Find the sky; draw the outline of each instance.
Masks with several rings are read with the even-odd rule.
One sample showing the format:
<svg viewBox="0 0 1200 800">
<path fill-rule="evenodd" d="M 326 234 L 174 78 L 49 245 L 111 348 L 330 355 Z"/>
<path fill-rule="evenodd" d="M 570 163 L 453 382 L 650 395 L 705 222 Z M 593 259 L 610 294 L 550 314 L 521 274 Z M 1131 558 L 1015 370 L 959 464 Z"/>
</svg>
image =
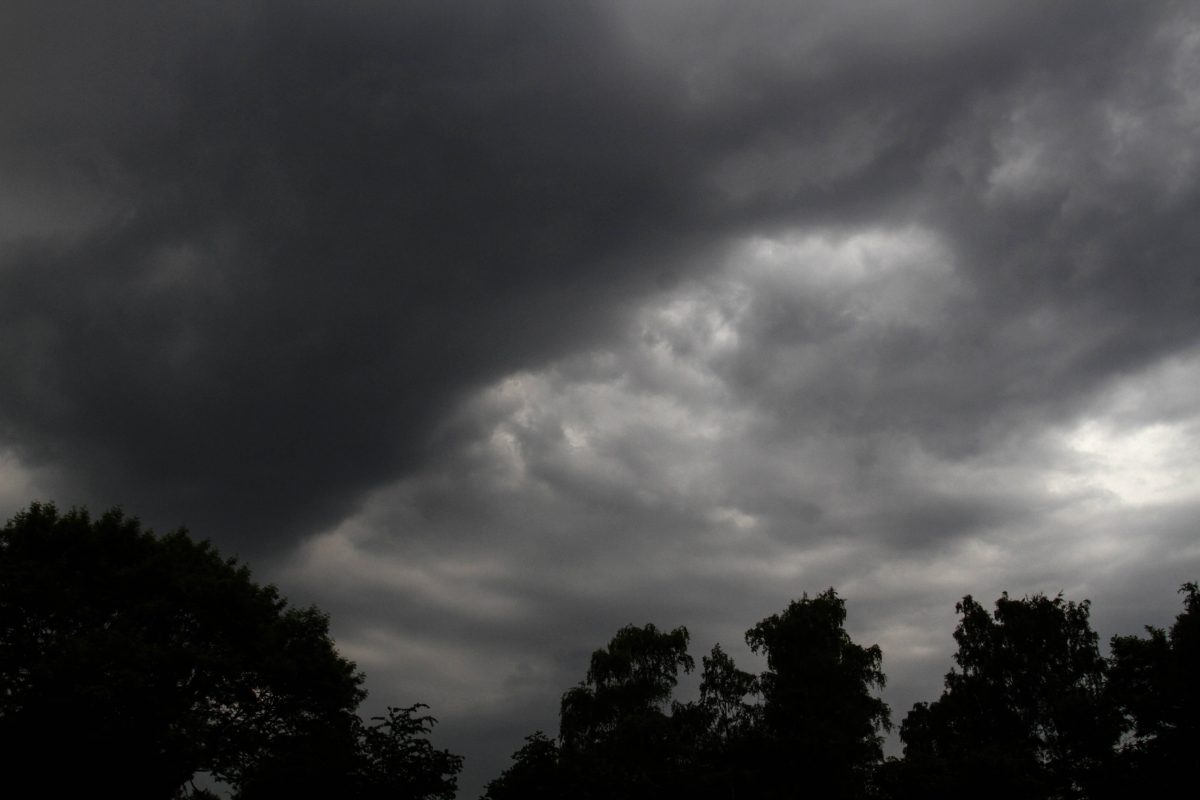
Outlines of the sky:
<svg viewBox="0 0 1200 800">
<path fill-rule="evenodd" d="M 1189 2 L 862 0 L 400 2 L 396 0 L 117 0 L 108 3 L 5 0 L 0 10 L 0 507 L 4 519 L 37 499 L 101 510 L 118 505 L 161 532 L 182 525 L 245 561 L 296 603 L 328 610 L 338 647 L 367 673 L 368 708 L 426 702 L 440 722 L 434 741 L 467 757 L 460 797 L 474 797 L 534 728 L 555 732 L 559 696 L 585 676 L 588 655 L 625 624 L 687 625 L 697 658 L 717 642 L 749 668 L 743 632 L 796 597 L 834 587 L 847 601 L 851 636 L 882 647 L 894 722 L 916 701 L 935 699 L 951 663 L 956 600 L 1042 592 L 1091 601 L 1101 639 L 1168 623 L 1181 608 L 1176 589 L 1200 568 L 1200 8 Z"/>
</svg>

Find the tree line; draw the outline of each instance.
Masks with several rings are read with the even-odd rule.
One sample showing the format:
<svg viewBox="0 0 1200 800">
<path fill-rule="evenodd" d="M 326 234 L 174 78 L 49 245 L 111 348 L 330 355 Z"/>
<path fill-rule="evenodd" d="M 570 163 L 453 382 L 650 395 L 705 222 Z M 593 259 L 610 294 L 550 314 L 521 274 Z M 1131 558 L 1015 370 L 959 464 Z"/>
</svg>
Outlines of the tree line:
<svg viewBox="0 0 1200 800">
<path fill-rule="evenodd" d="M 700 659 L 699 697 L 685 702 L 674 697 L 681 674 L 696 670 L 687 629 L 626 625 L 592 655 L 585 677 L 562 695 L 557 735 L 532 732 L 504 772 L 489 783 L 482 800 L 693 798 L 697 800 L 771 800 L 786 798 L 1100 798 L 1159 795 L 1188 784 L 1200 723 L 1200 590 L 1192 582 L 1182 586 L 1183 610 L 1168 629 L 1147 627 L 1144 636 L 1114 636 L 1105 657 L 1090 623 L 1090 604 L 1041 595 L 997 599 L 990 610 L 969 595 L 957 604 L 956 653 L 939 699 L 915 704 L 898 725 L 903 757 L 883 758 L 883 734 L 893 729 L 890 709 L 878 696 L 885 683 L 880 647 L 859 645 L 846 633 L 846 602 L 832 589 L 801 597 L 747 630 L 745 641 L 767 666 L 757 674 L 740 669 L 719 644 Z M 239 800 L 284 797 L 444 799 L 455 797 L 462 758 L 429 743 L 434 719 L 419 705 L 390 707 L 381 717 L 361 718 L 363 675 L 336 651 L 320 609 L 291 607 L 274 586 L 258 586 L 247 568 L 181 530 L 159 537 L 117 510 L 94 519 L 81 509 L 61 514 L 52 504 L 33 504 L 0 529 L 0 747 L 10 784 L 36 787 L 38 794 L 142 798 L 213 797 L 194 777 L 208 773 Z M 44 771 L 47 754 L 65 768 Z"/>
<path fill-rule="evenodd" d="M 750 650 L 766 655 L 767 670 L 757 675 L 740 670 L 718 644 L 702 661 L 699 699 L 684 703 L 670 699 L 680 673 L 693 670 L 686 628 L 663 632 L 651 625 L 624 628 L 593 656 L 585 680 L 563 695 L 557 738 L 534 732 L 514 755 L 512 765 L 486 788 L 485 800 L 684 797 L 717 800 L 745 798 L 1121 798 L 1162 795 L 1192 782 L 1200 721 L 1196 684 L 1200 674 L 1200 591 L 1190 582 L 1181 588 L 1185 607 L 1169 630 L 1147 627 L 1145 636 L 1113 636 L 1110 656 L 1103 657 L 1089 619 L 1090 604 L 1037 595 L 1016 599 L 1003 594 L 991 611 L 968 595 L 958 605 L 955 664 L 937 701 L 916 703 L 899 725 L 904 757 L 883 759 L 881 736 L 891 729 L 889 708 L 876 696 L 885 683 L 879 647 L 856 645 L 845 632 L 846 605 L 833 589 L 797 600 L 745 633 Z"/>
</svg>

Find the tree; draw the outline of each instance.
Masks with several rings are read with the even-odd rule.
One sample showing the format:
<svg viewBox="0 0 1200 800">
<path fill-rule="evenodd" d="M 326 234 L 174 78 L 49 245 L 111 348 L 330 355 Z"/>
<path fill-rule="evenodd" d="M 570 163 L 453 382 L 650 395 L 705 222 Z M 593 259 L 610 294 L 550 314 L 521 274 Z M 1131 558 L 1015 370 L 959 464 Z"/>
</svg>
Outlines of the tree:
<svg viewBox="0 0 1200 800">
<path fill-rule="evenodd" d="M 844 629 L 846 616 L 845 603 L 832 588 L 810 599 L 806 593 L 781 613 L 766 618 L 745 634 L 752 651 L 766 654 L 768 668 L 757 680 L 763 699 L 762 719 L 764 795 L 770 797 L 795 797 L 803 795 L 830 797 L 859 797 L 865 795 L 872 770 L 882 757 L 882 730 L 890 729 L 889 708 L 872 692 L 883 687 L 886 679 L 881 669 L 882 656 L 879 646 L 863 647 L 854 643 Z"/>
<path fill-rule="evenodd" d="M 0 746 L 10 770 L 31 769 L 49 756 L 65 768 L 23 776 L 9 775 L 52 795 L 88 792 L 99 776 L 129 797 L 166 798 L 177 796 L 197 772 L 207 772 L 249 797 L 270 794 L 281 784 L 303 784 L 308 792 L 337 789 L 341 797 L 371 757 L 390 758 L 389 741 L 410 742 L 425 722 L 402 713 L 366 730 L 354 711 L 364 696 L 361 674 L 333 648 L 327 616 L 316 608 L 291 608 L 274 587 L 253 583 L 249 570 L 181 530 L 159 537 L 116 510 L 94 520 L 83 509 L 60 514 L 53 505 L 33 504 L 0 529 Z M 415 765 L 419 769 L 456 773 L 456 761 L 435 758 Z M 431 791 L 413 797 L 443 797 Z"/>
<path fill-rule="evenodd" d="M 1200 589 L 1195 582 L 1184 584 L 1179 590 L 1184 596 L 1184 611 L 1178 615 L 1170 630 L 1147 626 L 1148 637 L 1114 636 L 1111 641 L 1110 695 L 1123 717 L 1132 737 L 1121 750 L 1118 766 L 1110 781 L 1113 796 L 1136 794 L 1164 797 L 1170 789 L 1190 783 L 1196 754 L 1200 749 L 1200 686 L 1196 683 L 1200 672 Z"/>
<path fill-rule="evenodd" d="M 649 624 L 642 627 L 629 625 L 618 631 L 607 647 L 593 652 L 585 682 L 563 694 L 560 712 L 560 734 L 563 764 L 576 779 L 578 790 L 596 797 L 660 797 L 681 765 L 680 748 L 692 744 L 681 741 L 668 709 L 679 671 L 691 672 L 695 662 L 687 653 L 689 634 L 683 626 L 666 633 Z"/>
<path fill-rule="evenodd" d="M 688 631 L 681 627 L 668 632 L 649 624 L 641 627 L 629 625 L 619 630 L 606 647 L 593 652 L 585 680 L 562 696 L 560 711 L 560 734 L 558 744 L 538 732 L 527 738 L 524 746 L 513 755 L 513 765 L 489 784 L 485 797 L 491 800 L 552 797 L 603 798 L 653 798 L 672 796 L 693 740 L 682 734 L 670 702 L 680 669 L 690 673 L 695 663 L 687 653 Z"/>
<path fill-rule="evenodd" d="M 720 645 L 716 643 L 708 656 L 702 658 L 702 679 L 700 687 L 700 705 L 707 713 L 711 735 L 717 742 L 727 742 L 744 734 L 757 724 L 761 709 L 759 705 L 745 702 L 747 698 L 759 694 L 759 683 L 756 676 L 737 668 L 732 658 L 725 653 Z"/>
<path fill-rule="evenodd" d="M 605 648 L 593 652 L 586 679 L 562 696 L 559 743 L 535 733 L 513 757 L 514 764 L 488 786 L 487 800 L 529 797 L 630 798 L 692 797 L 698 800 L 725 800 L 811 796 L 854 798 L 866 795 L 871 770 L 882 756 L 880 731 L 889 725 L 887 706 L 871 693 L 884 684 L 879 647 L 858 647 L 844 631 L 845 605 L 832 589 L 811 599 L 806 595 L 779 614 L 766 618 L 746 634 L 750 648 L 767 656 L 768 670 L 757 676 L 739 669 L 718 644 L 704 659 L 698 700 L 684 704 L 671 700 L 681 670 L 691 672 L 695 661 L 687 654 L 688 632 L 682 627 L 666 633 L 652 625 L 623 627 Z"/>
<path fill-rule="evenodd" d="M 639 628 L 632 624 L 620 629 L 607 646 L 593 652 L 585 681 L 564 694 L 561 707 L 561 733 L 565 746 L 574 748 L 604 740 L 627 719 L 662 714 L 678 681 L 679 668 L 689 673 L 694 667 L 694 659 L 686 653 L 690 634 L 682 626 L 669 632 L 659 631 L 652 623 Z"/>
<path fill-rule="evenodd" d="M 436 721 L 432 716 L 419 714 L 424 705 L 417 704 L 406 708 L 388 707 L 385 715 L 373 717 L 367 723 L 355 717 L 352 737 L 347 740 L 338 735 L 323 736 L 319 734 L 294 740 L 274 749 L 238 787 L 237 800 L 273 800 L 280 797 L 332 797 L 354 800 L 453 800 L 457 790 L 457 774 L 461 771 L 463 759 L 444 750 L 435 749 L 427 737 Z"/>
<path fill-rule="evenodd" d="M 373 717 L 371 724 L 359 726 L 359 764 L 355 773 L 356 797 L 362 800 L 453 800 L 457 790 L 456 776 L 461 769 L 463 759 L 444 750 L 435 749 L 427 738 L 437 720 L 428 715 L 416 715 L 420 709 L 427 708 L 423 703 L 403 708 L 389 707 L 385 716 Z"/>
<path fill-rule="evenodd" d="M 900 727 L 907 762 L 901 794 L 925 797 L 992 797 L 1063 798 L 1084 797 L 1102 773 L 1119 732 L 1119 720 L 1104 695 L 1105 665 L 1089 622 L 1090 603 L 1065 602 L 1060 595 L 1052 599 L 1039 594 L 1017 600 L 1002 595 L 991 615 L 968 594 L 955 608 L 962 618 L 955 632 L 957 669 L 947 674 L 942 698 L 930 704 L 917 703 Z"/>
<path fill-rule="evenodd" d="M 569 778 L 560 763 L 560 752 L 557 743 L 539 730 L 525 739 L 525 744 L 512 756 L 513 764 L 500 776 L 487 784 L 484 800 L 557 800 L 574 795 Z"/>
<path fill-rule="evenodd" d="M 762 705 L 751 700 L 759 695 L 758 677 L 737 668 L 732 658 L 717 644 L 703 660 L 698 702 L 676 707 L 674 714 L 681 726 L 692 730 L 690 737 L 695 743 L 688 772 L 692 777 L 687 794 L 699 800 L 753 797 L 757 790 L 762 744 Z"/>
</svg>

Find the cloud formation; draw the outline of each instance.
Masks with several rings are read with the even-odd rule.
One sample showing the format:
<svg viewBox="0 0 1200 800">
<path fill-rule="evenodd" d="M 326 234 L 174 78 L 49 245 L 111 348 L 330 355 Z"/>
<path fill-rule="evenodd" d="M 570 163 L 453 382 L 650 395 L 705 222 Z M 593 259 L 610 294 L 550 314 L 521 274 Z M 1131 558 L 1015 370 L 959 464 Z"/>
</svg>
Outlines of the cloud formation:
<svg viewBox="0 0 1200 800">
<path fill-rule="evenodd" d="M 1037 590 L 1092 596 L 1102 633 L 1126 632 L 1173 613 L 1173 585 L 1196 576 L 1200 417 L 1200 273 L 1196 272 L 1200 109 L 1200 19 L 1188 3 L 793 3 L 133 2 L 4 4 L 0 28 L 0 507 L 12 512 L 35 494 L 102 507 L 119 502 L 161 529 L 184 523 L 333 613 L 341 644 L 369 673 L 376 696 L 431 701 L 479 782 L 536 726 L 553 726 L 555 696 L 581 675 L 586 654 L 627 621 L 690 625 L 696 643 L 736 645 L 745 629 L 798 594 L 835 585 L 849 600 L 855 635 L 883 645 L 897 713 L 934 690 L 945 665 L 956 597 Z"/>
</svg>

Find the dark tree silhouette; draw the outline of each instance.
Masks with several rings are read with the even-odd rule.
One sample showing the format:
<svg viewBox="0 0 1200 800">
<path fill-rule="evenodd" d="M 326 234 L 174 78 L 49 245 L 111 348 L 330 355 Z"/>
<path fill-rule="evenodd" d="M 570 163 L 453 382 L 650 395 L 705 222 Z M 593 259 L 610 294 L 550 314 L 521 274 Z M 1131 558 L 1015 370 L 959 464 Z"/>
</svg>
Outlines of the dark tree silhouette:
<svg viewBox="0 0 1200 800">
<path fill-rule="evenodd" d="M 845 632 L 846 606 L 832 589 L 810 598 L 806 595 L 747 631 L 747 644 L 767 659 L 767 670 L 757 676 L 739 669 L 718 644 L 704 660 L 698 700 L 684 704 L 671 701 L 680 669 L 691 670 L 686 629 L 663 632 L 652 626 L 622 628 L 606 648 L 594 652 L 586 680 L 563 695 L 559 741 L 535 733 L 514 756 L 514 764 L 488 786 L 487 800 L 559 798 L 690 798 L 694 800 L 775 800 L 779 798 L 1006 798 L 1072 800 L 1159 796 L 1188 784 L 1200 737 L 1200 588 L 1192 582 L 1182 587 L 1185 608 L 1168 631 L 1148 627 L 1148 638 L 1114 637 L 1111 660 L 1102 659 L 1090 621 L 1090 605 L 1038 594 L 1017 600 L 1004 593 L 991 613 L 969 595 L 958 604 L 955 663 L 938 701 L 915 704 L 900 727 L 906 757 L 882 762 L 881 732 L 889 727 L 889 709 L 874 693 L 884 685 L 880 648 L 856 645 Z M 1122 730 L 1129 735 L 1118 750 Z"/>
<path fill-rule="evenodd" d="M 1131 738 L 1121 750 L 1116 768 L 1108 784 L 1111 796 L 1163 796 L 1193 782 L 1196 756 L 1200 751 L 1200 590 L 1196 583 L 1186 583 L 1179 590 L 1184 596 L 1184 609 L 1168 631 L 1147 625 L 1147 638 L 1132 636 L 1114 636 L 1111 641 L 1110 695 L 1126 719 Z"/>
<path fill-rule="evenodd" d="M 695 662 L 687 653 L 689 634 L 682 626 L 666 633 L 649 624 L 642 627 L 626 626 L 616 634 L 607 647 L 593 652 L 585 682 L 563 694 L 560 713 L 560 735 L 563 761 L 582 796 L 607 797 L 659 797 L 672 786 L 685 758 L 680 749 L 691 745 L 680 740 L 677 727 L 669 711 L 672 692 L 677 684 L 679 670 L 691 672 Z"/>
<path fill-rule="evenodd" d="M 9 781 L 39 786 L 39 794 L 73 796 L 93 795 L 99 779 L 131 798 L 169 798 L 183 791 L 197 772 L 207 772 L 247 796 L 281 796 L 278 787 L 304 785 L 303 797 L 327 790 L 348 798 L 389 770 L 400 770 L 406 785 L 425 787 L 404 797 L 449 797 L 443 786 L 459 769 L 455 758 L 432 754 L 421 737 L 428 720 L 393 711 L 380 725 L 365 728 L 354 712 L 364 695 L 361 674 L 333 648 L 326 615 L 315 608 L 291 608 L 274 587 L 254 584 L 249 571 L 181 530 L 159 537 L 116 510 L 95 519 L 79 509 L 61 515 L 53 505 L 34 504 L 0 529 L 0 752 L 4 752 Z M 36 767 L 48 757 L 65 768 L 48 771 Z"/>
<path fill-rule="evenodd" d="M 512 757 L 514 763 L 499 777 L 488 783 L 484 796 L 488 800 L 556 800 L 574 796 L 573 781 L 560 762 L 560 752 L 557 743 L 542 732 L 538 731 L 526 738 L 525 743 Z"/>
<path fill-rule="evenodd" d="M 560 734 L 558 744 L 539 732 L 527 738 L 524 746 L 513 755 L 513 765 L 487 786 L 486 800 L 509 800 L 513 798 L 654 798 L 682 796 L 681 787 L 695 745 L 693 715 L 671 713 L 680 707 L 670 701 L 680 670 L 691 672 L 695 662 L 687 653 L 688 631 L 681 627 L 668 632 L 649 625 L 622 627 L 605 648 L 594 651 L 585 680 L 562 696 L 560 711 Z"/>
<path fill-rule="evenodd" d="M 1003 594 L 991 615 L 969 595 L 955 607 L 962 618 L 955 632 L 957 669 L 947 674 L 942 698 L 930 704 L 917 703 L 900 727 L 906 760 L 895 794 L 926 797 L 989 797 L 1064 798 L 1087 797 L 1105 770 L 1120 728 L 1119 718 L 1105 700 L 1104 683 L 1106 667 L 1089 622 L 1090 605 L 1037 595 L 1015 600 Z"/>
<path fill-rule="evenodd" d="M 766 797 L 816 796 L 844 798 L 865 796 L 872 771 L 882 757 L 882 730 L 890 729 L 889 707 L 873 693 L 885 685 L 879 646 L 863 647 L 854 643 L 844 629 L 846 616 L 845 603 L 832 588 L 814 597 L 793 601 L 781 614 L 771 615 L 746 633 L 746 639 L 752 650 L 766 654 L 769 669 L 757 679 L 763 696 L 762 742 L 764 791 Z"/>
<path fill-rule="evenodd" d="M 405 708 L 389 707 L 385 716 L 373 717 L 370 724 L 359 726 L 359 763 L 354 775 L 357 791 L 355 796 L 364 800 L 417 800 L 453 800 L 457 789 L 456 776 L 461 769 L 463 759 L 444 750 L 435 749 L 427 737 L 436 721 L 432 716 L 416 714 L 426 705 L 419 704 Z"/>
<path fill-rule="evenodd" d="M 759 694 L 759 682 L 756 676 L 737 668 L 733 660 L 718 644 L 713 646 L 710 655 L 702 658 L 703 669 L 699 705 L 705 710 L 711 736 L 717 743 L 725 743 L 740 738 L 756 727 L 761 719 L 761 706 L 756 703 L 748 703 L 747 699 Z"/>
<path fill-rule="evenodd" d="M 732 658 L 717 644 L 702 660 L 702 675 L 698 702 L 675 707 L 675 715 L 681 729 L 694 743 L 689 770 L 688 796 L 701 800 L 724 800 L 753 797 L 761 792 L 762 705 L 755 701 L 759 693 L 757 676 L 737 668 Z"/>
<path fill-rule="evenodd" d="M 865 795 L 871 770 L 881 757 L 880 730 L 888 724 L 888 707 L 871 692 L 883 685 L 879 647 L 864 648 L 854 644 L 844 630 L 845 605 L 832 589 L 810 599 L 806 595 L 783 612 L 765 619 L 746 634 L 750 647 L 766 655 L 769 669 L 759 677 L 739 669 L 718 645 L 704 658 L 699 700 L 685 704 L 670 701 L 680 672 L 693 669 L 686 628 L 663 633 L 652 625 L 622 628 L 606 648 L 594 652 L 586 680 L 563 695 L 558 744 L 537 733 L 514 756 L 514 764 L 488 786 L 487 800 L 527 797 L 744 799 L 810 796 L 857 797 Z"/>
<path fill-rule="evenodd" d="M 389 707 L 385 716 L 373 717 L 368 724 L 355 719 L 353 736 L 348 740 L 319 733 L 285 743 L 269 752 L 257 767 L 238 787 L 236 800 L 271 800 L 282 797 L 324 797 L 354 800 L 454 800 L 463 759 L 444 750 L 435 749 L 427 737 L 436 721 L 432 716 L 418 714 L 424 705 L 418 704 L 405 708 Z"/>
</svg>

